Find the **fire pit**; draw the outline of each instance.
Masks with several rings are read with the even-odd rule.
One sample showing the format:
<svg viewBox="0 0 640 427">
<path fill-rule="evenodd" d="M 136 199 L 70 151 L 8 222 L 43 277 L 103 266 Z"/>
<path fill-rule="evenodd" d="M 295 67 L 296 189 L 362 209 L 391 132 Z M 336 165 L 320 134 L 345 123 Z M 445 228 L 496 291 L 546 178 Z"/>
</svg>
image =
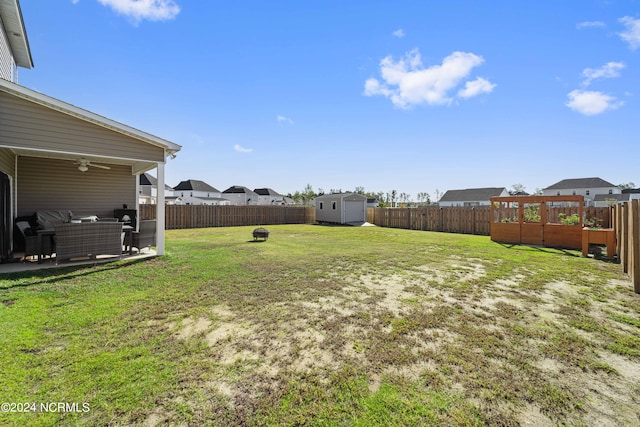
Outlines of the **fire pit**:
<svg viewBox="0 0 640 427">
<path fill-rule="evenodd" d="M 265 228 L 257 228 L 253 230 L 253 234 L 254 240 L 259 240 L 257 239 L 261 238 L 266 241 L 268 239 L 269 235 L 269 231 Z"/>
</svg>

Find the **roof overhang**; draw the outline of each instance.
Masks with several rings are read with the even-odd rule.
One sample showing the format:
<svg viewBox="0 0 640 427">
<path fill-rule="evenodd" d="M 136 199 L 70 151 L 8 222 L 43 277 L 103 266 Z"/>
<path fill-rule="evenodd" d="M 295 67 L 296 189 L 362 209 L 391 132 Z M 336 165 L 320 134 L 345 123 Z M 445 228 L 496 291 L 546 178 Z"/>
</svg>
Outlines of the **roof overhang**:
<svg viewBox="0 0 640 427">
<path fill-rule="evenodd" d="M 172 156 L 181 149 L 180 145 L 107 118 L 48 96 L 8 81 L 0 79 L 0 90 L 11 95 L 30 101 L 50 109 L 102 127 L 122 134 L 138 140 L 164 149 L 165 153 L 165 157 Z"/>
<path fill-rule="evenodd" d="M 6 31 L 8 40 L 10 45 L 17 65 L 24 68 L 30 69 L 34 66 L 27 36 L 26 29 L 24 24 L 20 7 L 18 0 L 0 0 L 0 16 L 3 24 Z"/>
</svg>

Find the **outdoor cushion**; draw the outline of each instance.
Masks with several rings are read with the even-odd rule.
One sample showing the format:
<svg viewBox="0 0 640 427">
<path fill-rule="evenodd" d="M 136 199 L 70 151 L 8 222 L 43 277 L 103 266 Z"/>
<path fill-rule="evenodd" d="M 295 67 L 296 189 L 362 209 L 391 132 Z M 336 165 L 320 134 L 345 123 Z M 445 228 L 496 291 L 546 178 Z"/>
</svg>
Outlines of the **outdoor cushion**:
<svg viewBox="0 0 640 427">
<path fill-rule="evenodd" d="M 21 221 L 16 223 L 17 228 L 18 227 L 25 237 L 34 236 L 38 234 L 31 228 L 31 224 L 27 221 Z"/>
<path fill-rule="evenodd" d="M 70 211 L 37 211 L 36 216 L 37 222 L 41 229 L 52 230 L 56 224 L 69 223 L 74 214 Z"/>
</svg>

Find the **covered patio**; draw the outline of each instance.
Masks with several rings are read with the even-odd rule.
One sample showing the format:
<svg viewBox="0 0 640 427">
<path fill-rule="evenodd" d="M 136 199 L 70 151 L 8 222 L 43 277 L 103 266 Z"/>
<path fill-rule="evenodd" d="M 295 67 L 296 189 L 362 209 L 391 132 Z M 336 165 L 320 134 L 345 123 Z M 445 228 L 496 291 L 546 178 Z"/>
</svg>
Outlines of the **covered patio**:
<svg viewBox="0 0 640 427">
<path fill-rule="evenodd" d="M 138 210 L 139 174 L 156 169 L 158 188 L 156 208 L 156 239 L 153 255 L 164 255 L 164 212 L 165 164 L 168 157 L 175 157 L 181 146 L 8 81 L 0 79 L 0 103 L 2 110 L 0 117 L 0 233 L 0 259 L 5 265 L 21 255 L 14 246 L 15 219 L 31 216 L 40 211 L 66 211 L 82 217 L 114 218 L 118 209 Z M 130 225 L 137 231 L 140 219 L 137 215 Z"/>
</svg>

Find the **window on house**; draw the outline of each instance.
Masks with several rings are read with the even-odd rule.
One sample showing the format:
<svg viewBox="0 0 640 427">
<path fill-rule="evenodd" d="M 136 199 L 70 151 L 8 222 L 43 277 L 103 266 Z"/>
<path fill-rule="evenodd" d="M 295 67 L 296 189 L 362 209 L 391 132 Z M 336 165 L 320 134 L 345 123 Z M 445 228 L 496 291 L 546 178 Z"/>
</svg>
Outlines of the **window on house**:
<svg viewBox="0 0 640 427">
<path fill-rule="evenodd" d="M 332 209 L 335 210 L 336 210 L 337 204 L 334 200 L 332 203 Z"/>
<path fill-rule="evenodd" d="M 323 210 L 323 202 L 320 202 L 319 205 L 319 209 L 322 210 Z"/>
<path fill-rule="evenodd" d="M 586 195 L 589 196 L 590 194 L 590 190 L 586 190 Z"/>
<path fill-rule="evenodd" d="M 613 194 L 613 190 L 611 189 L 609 189 L 609 194 Z"/>
<path fill-rule="evenodd" d="M 560 196 L 560 191 L 559 192 L 558 190 L 557 195 Z"/>
<path fill-rule="evenodd" d="M 572 195 L 576 195 L 576 191 L 574 191 L 573 190 Z"/>
</svg>

